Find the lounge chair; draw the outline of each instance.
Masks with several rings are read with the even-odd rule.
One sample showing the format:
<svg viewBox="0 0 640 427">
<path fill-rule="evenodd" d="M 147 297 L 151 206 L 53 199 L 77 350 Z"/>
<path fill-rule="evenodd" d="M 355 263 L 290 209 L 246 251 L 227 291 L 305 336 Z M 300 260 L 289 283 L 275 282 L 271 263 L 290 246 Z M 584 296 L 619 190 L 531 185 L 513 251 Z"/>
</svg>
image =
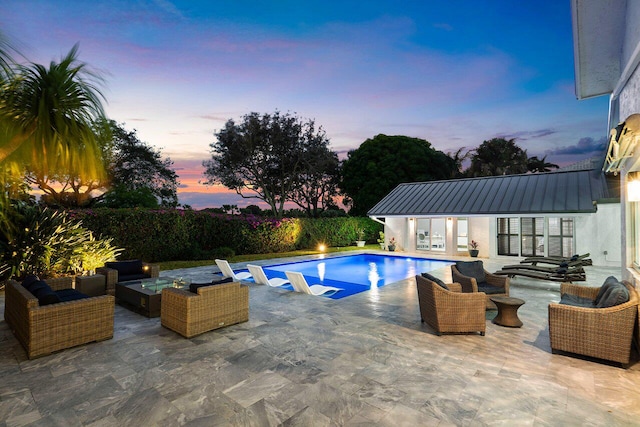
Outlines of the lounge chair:
<svg viewBox="0 0 640 427">
<path fill-rule="evenodd" d="M 567 282 L 586 281 L 586 274 L 584 272 L 571 271 L 565 268 L 557 268 L 556 270 L 544 272 L 545 271 L 536 271 L 525 268 L 511 268 L 509 269 L 504 269 L 494 272 L 493 275 L 503 276 L 507 276 L 512 278 L 516 276 L 522 276 L 536 279 L 560 282 Z"/>
<path fill-rule="evenodd" d="M 559 266 L 543 266 L 537 265 L 519 264 L 517 265 L 507 265 L 502 267 L 502 270 L 517 269 L 529 270 L 534 271 L 546 273 L 554 273 L 559 271 L 563 271 L 572 274 L 585 274 L 584 268 L 581 266 L 567 266 L 566 264 L 562 264 Z"/>
<path fill-rule="evenodd" d="M 230 277 L 235 281 L 239 281 L 247 279 L 252 277 L 251 273 L 245 272 L 234 273 L 233 269 L 229 265 L 228 261 L 219 259 L 215 259 L 216 264 L 225 278 Z"/>
<path fill-rule="evenodd" d="M 545 264 L 557 265 L 578 266 L 592 265 L 592 260 L 588 258 L 591 254 L 587 253 L 582 255 L 575 255 L 571 257 L 560 257 L 556 256 L 540 257 L 528 257 L 521 261 L 521 264 L 529 264 L 536 265 L 540 263 Z"/>
<path fill-rule="evenodd" d="M 267 285 L 273 287 L 279 287 L 290 283 L 290 281 L 286 279 L 276 277 L 271 279 L 267 278 L 266 274 L 264 272 L 262 267 L 257 265 L 247 264 L 247 266 L 256 284 Z"/>
<path fill-rule="evenodd" d="M 317 296 L 329 293 L 329 292 L 334 293 L 343 289 L 333 287 L 316 284 L 310 286 L 307 282 L 302 273 L 296 272 L 286 271 L 285 273 L 287 277 L 291 283 L 295 291 L 298 292 L 309 294 Z"/>
</svg>

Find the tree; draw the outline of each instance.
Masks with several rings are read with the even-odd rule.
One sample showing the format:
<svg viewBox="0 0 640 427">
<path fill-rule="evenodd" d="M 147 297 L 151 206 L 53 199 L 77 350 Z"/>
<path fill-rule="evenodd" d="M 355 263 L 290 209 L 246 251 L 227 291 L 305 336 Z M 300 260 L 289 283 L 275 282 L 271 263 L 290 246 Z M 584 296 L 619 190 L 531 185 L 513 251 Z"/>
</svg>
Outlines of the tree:
<svg viewBox="0 0 640 427">
<path fill-rule="evenodd" d="M 557 169 L 560 167 L 555 164 L 546 162 L 546 155 L 541 160 L 537 156 L 533 156 L 528 159 L 527 163 L 527 167 L 528 171 L 533 173 L 540 172 L 549 172 L 553 169 Z"/>
<path fill-rule="evenodd" d="M 217 141 L 210 143 L 212 158 L 203 162 L 208 185 L 221 184 L 233 190 L 243 198 L 255 198 L 267 203 L 275 217 L 283 217 L 285 202 L 289 200 L 304 178 L 305 157 L 310 148 L 322 146 L 326 147 L 328 142 L 322 129 L 316 131 L 314 120 L 304 121 L 298 117 L 290 114 L 282 114 L 276 110 L 274 114 L 260 114 L 253 112 L 243 116 L 242 123 L 237 124 L 232 120 L 227 121 L 224 128 L 215 134 Z"/>
<path fill-rule="evenodd" d="M 362 143 L 358 149 L 350 151 L 346 160 L 342 162 L 340 188 L 345 198 L 345 202 L 350 208 L 349 214 L 356 216 L 363 215 L 400 183 L 448 179 L 456 172 L 456 165 L 454 160 L 445 154 L 432 148 L 430 143 L 426 140 L 404 136 L 390 136 L 379 134 L 372 139 L 368 139 Z"/>
<path fill-rule="evenodd" d="M 311 133 L 306 140 L 310 143 L 304 150 L 301 157 L 302 169 L 296 184 L 287 198 L 303 209 L 308 217 L 316 218 L 330 206 L 335 206 L 334 200 L 338 193 L 339 160 L 337 154 L 328 148 L 325 134 L 321 131 L 317 133 L 312 128 L 307 130 Z"/>
<path fill-rule="evenodd" d="M 515 144 L 515 138 L 508 140 L 501 138 L 495 138 L 483 142 L 475 151 L 471 158 L 471 164 L 466 174 L 473 177 L 520 174 L 528 172 L 528 157 L 526 151 L 522 149 Z"/>
<path fill-rule="evenodd" d="M 104 116 L 102 102 L 104 98 L 99 87 L 102 83 L 100 76 L 89 70 L 85 64 L 77 61 L 77 45 L 58 63 L 51 61 L 49 68 L 38 64 L 16 65 L 16 73 L 3 85 L 0 97 L 0 164 L 4 170 L 20 176 L 24 165 L 48 175 L 53 174 L 71 172 L 84 179 L 100 177 L 104 175 L 97 142 L 91 124 Z"/>
<path fill-rule="evenodd" d="M 119 187 L 130 192 L 134 191 L 147 190 L 157 198 L 160 205 L 164 207 L 176 207 L 178 203 L 177 191 L 178 183 L 178 176 L 172 168 L 173 162 L 170 158 L 163 159 L 161 151 L 139 140 L 136 134 L 136 130 L 128 131 L 124 129 L 124 124 L 120 125 L 109 119 L 108 124 L 112 137 L 111 143 L 113 148 L 107 155 L 108 168 L 111 184 L 114 188 Z"/>
</svg>

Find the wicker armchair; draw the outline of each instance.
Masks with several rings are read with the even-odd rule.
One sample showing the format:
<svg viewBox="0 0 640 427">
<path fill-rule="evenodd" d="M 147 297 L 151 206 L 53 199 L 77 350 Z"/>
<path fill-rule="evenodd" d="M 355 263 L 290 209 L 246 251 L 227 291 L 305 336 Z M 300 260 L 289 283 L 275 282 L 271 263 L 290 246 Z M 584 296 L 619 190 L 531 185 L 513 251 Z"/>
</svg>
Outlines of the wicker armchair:
<svg viewBox="0 0 640 427">
<path fill-rule="evenodd" d="M 490 299 L 491 296 L 509 296 L 510 282 L 509 277 L 496 275 L 484 270 L 486 281 L 484 285 L 479 286 L 476 278 L 461 274 L 456 265 L 452 265 L 451 268 L 453 282 L 461 283 L 463 293 L 484 292 L 486 295 L 486 309 L 494 310 L 498 309 Z"/>
<path fill-rule="evenodd" d="M 231 282 L 209 286 L 199 287 L 196 294 L 186 290 L 174 288 L 166 288 L 162 290 L 161 319 L 161 324 L 165 327 L 174 331 L 187 338 L 212 330 L 249 320 L 249 288 L 237 282 Z"/>
<path fill-rule="evenodd" d="M 41 306 L 36 298 L 20 284 L 14 281 L 8 281 L 5 290 L 5 309 L 4 318 L 18 340 L 25 349 L 29 359 L 49 354 L 56 351 L 95 341 L 112 339 L 114 331 L 114 297 L 107 295 Z M 53 290 L 59 290 L 72 288 L 73 279 L 69 277 L 54 279 L 48 279 L 47 282 Z"/>
<path fill-rule="evenodd" d="M 109 295 L 115 295 L 115 284 L 121 281 L 119 275 L 118 270 L 114 268 L 110 268 L 109 265 L 120 264 L 136 261 L 138 260 L 132 260 L 130 261 L 124 261 L 109 263 L 102 267 L 96 269 L 96 273 L 104 275 L 106 278 L 106 293 Z M 141 262 L 141 270 L 138 272 L 140 277 L 137 277 L 132 280 L 144 277 L 153 278 L 159 277 L 160 267 L 158 264 L 154 264 L 143 262 Z M 124 279 L 128 281 L 133 279 Z"/>
<path fill-rule="evenodd" d="M 446 285 L 451 290 L 446 290 L 434 282 L 418 275 L 416 280 L 421 320 L 430 326 L 440 335 L 444 333 L 460 333 L 479 332 L 484 337 L 486 328 L 485 311 L 485 294 L 481 292 L 469 293 L 462 293 L 460 284 L 456 283 Z"/>
<path fill-rule="evenodd" d="M 635 324 L 638 314 L 638 296 L 634 287 L 629 282 L 623 282 L 629 291 L 630 298 L 628 302 L 608 308 L 587 308 L 555 303 L 549 304 L 548 309 L 549 335 L 552 352 L 563 351 L 621 363 L 625 368 L 629 366 Z M 570 294 L 580 297 L 595 300 L 600 288 L 583 286 L 566 283 L 561 283 L 561 295 Z"/>
</svg>

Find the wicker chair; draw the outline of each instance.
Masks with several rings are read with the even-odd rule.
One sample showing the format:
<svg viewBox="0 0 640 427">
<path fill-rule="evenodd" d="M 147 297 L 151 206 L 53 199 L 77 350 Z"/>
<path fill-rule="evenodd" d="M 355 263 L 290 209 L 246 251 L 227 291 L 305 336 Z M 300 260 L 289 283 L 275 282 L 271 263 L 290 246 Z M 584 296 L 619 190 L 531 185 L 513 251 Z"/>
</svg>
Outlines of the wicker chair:
<svg viewBox="0 0 640 427">
<path fill-rule="evenodd" d="M 443 333 L 463 333 L 478 332 L 484 337 L 486 328 L 485 311 L 485 294 L 481 292 L 469 293 L 462 293 L 460 283 L 447 284 L 448 290 L 418 274 L 416 280 L 421 320 L 433 328 L 439 336 Z"/>
<path fill-rule="evenodd" d="M 626 369 L 630 361 L 634 330 L 638 313 L 638 296 L 634 287 L 629 282 L 623 282 L 629 291 L 630 297 L 628 302 L 608 308 L 587 308 L 555 303 L 549 304 L 548 309 L 549 335 L 552 352 L 562 351 L 621 363 Z M 580 297 L 595 300 L 600 288 L 561 283 L 561 295 L 570 294 Z"/>
<path fill-rule="evenodd" d="M 96 269 L 96 273 L 104 275 L 106 278 L 106 293 L 109 295 L 115 295 L 115 284 L 121 281 L 119 277 L 118 270 L 109 267 L 110 264 L 117 264 L 118 262 L 107 263 L 107 266 L 101 267 Z M 141 262 L 141 269 L 139 273 L 145 277 L 154 278 L 159 277 L 160 267 L 158 264 L 150 264 L 152 263 Z M 128 261 L 123 261 L 122 263 L 127 263 Z M 130 260 L 135 261 L 137 260 Z"/>
<path fill-rule="evenodd" d="M 186 290 L 174 288 L 166 288 L 162 290 L 161 319 L 161 324 L 165 327 L 174 331 L 187 338 L 219 328 L 247 321 L 249 317 L 249 288 L 237 282 L 232 282 L 209 286 L 199 287 L 196 294 Z"/>
<path fill-rule="evenodd" d="M 493 310 L 498 309 L 490 299 L 491 296 L 509 296 L 510 282 L 509 277 L 496 275 L 484 270 L 486 281 L 485 287 L 479 287 L 477 279 L 474 277 L 466 276 L 460 273 L 455 264 L 451 268 L 453 282 L 461 283 L 463 293 L 470 293 L 482 291 L 486 294 L 486 309 Z"/>
<path fill-rule="evenodd" d="M 38 299 L 17 282 L 11 280 L 7 282 L 5 293 L 5 309 L 4 318 L 18 340 L 25 349 L 29 359 L 49 354 L 56 351 L 95 341 L 112 339 L 114 331 L 114 297 L 107 295 L 41 306 L 39 304 Z M 59 290 L 72 288 L 73 279 L 68 277 L 53 279 L 46 281 L 53 290 Z"/>
</svg>

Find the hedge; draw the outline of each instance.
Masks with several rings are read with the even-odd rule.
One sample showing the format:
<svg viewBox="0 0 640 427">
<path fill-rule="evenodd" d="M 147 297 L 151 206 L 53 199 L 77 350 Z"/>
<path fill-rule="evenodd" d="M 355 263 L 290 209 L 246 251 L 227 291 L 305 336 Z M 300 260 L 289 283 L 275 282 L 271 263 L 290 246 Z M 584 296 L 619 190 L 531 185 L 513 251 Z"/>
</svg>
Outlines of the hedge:
<svg viewBox="0 0 640 427">
<path fill-rule="evenodd" d="M 71 216 L 82 221 L 82 225 L 103 238 L 112 237 L 114 246 L 125 249 L 119 259 L 141 259 L 152 262 L 175 260 L 208 259 L 232 252 L 236 254 L 270 253 L 313 248 L 320 242 L 331 246 L 346 246 L 353 245 L 359 229 L 365 230 L 365 239 L 371 243 L 375 242 L 383 226 L 369 218 L 353 217 L 323 218 L 319 219 L 299 218 L 274 219 L 247 215 L 227 215 L 201 211 L 174 209 L 121 209 L 100 208 L 72 211 Z"/>
</svg>

